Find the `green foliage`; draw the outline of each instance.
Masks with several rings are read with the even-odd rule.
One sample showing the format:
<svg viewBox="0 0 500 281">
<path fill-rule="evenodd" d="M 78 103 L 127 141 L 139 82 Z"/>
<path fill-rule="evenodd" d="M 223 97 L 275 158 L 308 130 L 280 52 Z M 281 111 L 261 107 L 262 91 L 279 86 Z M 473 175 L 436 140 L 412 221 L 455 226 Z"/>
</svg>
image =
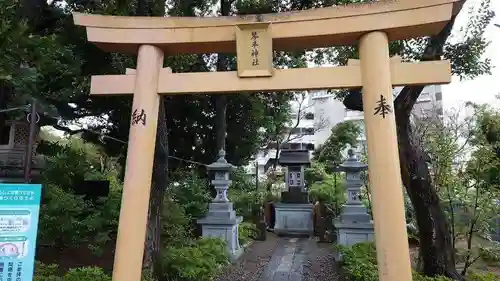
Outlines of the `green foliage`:
<svg viewBox="0 0 500 281">
<path fill-rule="evenodd" d="M 228 259 L 225 242 L 217 239 L 200 239 L 194 241 L 192 244 L 181 247 L 170 247 L 164 250 L 162 264 L 165 280 L 182 281 L 206 281 L 213 280 L 222 270 L 222 265 L 227 264 Z"/>
<path fill-rule="evenodd" d="M 81 268 L 71 269 L 63 276 L 63 281 L 111 281 L 111 276 L 110 276 L 104 272 L 101 268 L 97 267 L 85 267 Z"/>
<path fill-rule="evenodd" d="M 84 180 L 105 180 L 116 179 L 118 172 L 118 166 L 113 160 L 108 157 L 96 146 L 90 143 L 86 143 L 80 138 L 73 137 L 68 139 L 62 139 L 57 142 L 46 143 L 40 152 L 46 156 L 46 166 L 42 174 L 42 182 L 54 184 L 63 189 L 70 191 L 78 181 Z"/>
<path fill-rule="evenodd" d="M 467 277 L 467 281 L 500 281 L 500 276 L 493 273 L 479 273 L 471 272 Z"/>
<path fill-rule="evenodd" d="M 192 229 L 191 218 L 186 212 L 183 206 L 174 201 L 171 197 L 167 195 L 164 199 L 161 221 L 162 223 L 161 239 L 162 243 L 165 247 L 176 245 L 182 245 L 188 242 L 190 238 L 192 233 Z"/>
<path fill-rule="evenodd" d="M 243 167 L 237 167 L 236 169 L 232 171 L 230 176 L 232 183 L 230 187 L 232 189 L 240 190 L 245 191 L 251 191 L 256 189 L 255 177 L 248 175 Z"/>
<path fill-rule="evenodd" d="M 37 281 L 62 281 L 62 279 L 58 274 L 58 265 L 56 264 L 51 264 L 49 265 L 36 261 L 35 264 L 34 279 L 32 280 Z"/>
<path fill-rule="evenodd" d="M 500 159 L 497 155 L 500 142 L 500 114 L 498 110 L 486 106 L 472 105 L 474 112 L 473 116 L 461 120 L 459 112 L 448 112 L 444 120 L 430 116 L 416 122 L 416 131 L 429 159 L 429 166 L 432 172 L 432 181 L 437 190 L 443 204 L 450 226 L 452 242 L 457 254 L 456 262 L 464 267 L 462 274 L 466 274 L 470 266 L 476 261 L 481 252 L 479 245 L 475 241 L 484 237 L 489 237 L 493 230 L 495 218 L 500 210 L 500 207 L 495 200 L 500 195 L 499 190 L 498 174 L 500 170 Z M 413 214 L 409 223 L 414 224 Z M 406 213 L 410 214 L 414 213 L 412 208 Z M 472 243 L 459 243 L 463 241 Z"/>
<path fill-rule="evenodd" d="M 251 241 L 257 237 L 259 233 L 259 231 L 254 223 L 245 222 L 239 223 L 238 234 L 239 241 L 241 245 L 244 245 Z"/>
<path fill-rule="evenodd" d="M 71 92 L 67 88 L 65 93 L 59 92 L 57 97 L 53 94 L 60 89 L 56 86 L 64 80 L 70 87 L 72 81 L 81 73 L 79 69 L 80 63 L 79 58 L 74 56 L 70 46 L 63 45 L 56 34 L 35 34 L 31 32 L 31 27 L 23 14 L 25 2 L 13 0 L 0 0 L 0 17 L 2 21 L 0 28 L 0 52 L 2 56 L 0 63 L 0 84 L 3 89 L 11 89 L 16 94 L 9 97 L 9 102 L 3 106 L 25 105 L 30 96 L 40 97 L 42 102 L 47 98 L 56 97 L 59 101 L 67 100 Z M 44 86 L 51 85 L 50 90 Z"/>
<path fill-rule="evenodd" d="M 170 185 L 166 191 L 172 195 L 173 202 L 174 201 L 183 208 L 185 212 L 190 218 L 194 219 L 202 217 L 208 209 L 208 204 L 212 199 L 208 191 L 208 181 L 197 174 L 196 171 L 183 170 L 179 170 L 172 176 Z"/>
<path fill-rule="evenodd" d="M 351 121 L 346 121 L 340 123 L 336 125 L 331 129 L 331 133 L 325 143 L 314 151 L 314 156 L 315 160 L 330 165 L 333 163 L 339 164 L 342 160 L 342 153 L 348 146 L 355 147 L 358 143 L 358 139 L 361 133 L 361 129 L 355 122 Z"/>
<path fill-rule="evenodd" d="M 114 167 L 110 166 L 106 168 L 100 167 L 102 158 L 94 147 L 88 144 L 84 144 L 75 139 L 62 146 L 52 155 L 48 155 L 46 167 L 42 174 L 42 178 L 44 183 L 43 196 L 40 213 L 38 241 L 40 246 L 49 246 L 57 248 L 87 246 L 97 254 L 101 253 L 101 246 L 113 239 L 112 235 L 117 227 L 121 197 L 121 185 L 116 178 L 117 173 Z M 110 192 L 107 198 L 101 198 L 96 202 L 87 201 L 73 193 L 73 187 L 77 180 L 84 179 L 110 180 Z"/>
<path fill-rule="evenodd" d="M 495 242 L 497 243 L 493 243 L 493 245 L 484 247 L 479 247 L 479 254 L 482 260 L 488 263 L 494 264 L 496 263 L 500 263 L 500 242 Z"/>
<path fill-rule="evenodd" d="M 250 220 L 254 220 L 259 214 L 261 206 L 262 207 L 266 193 L 262 191 L 249 191 L 233 190 L 229 189 L 229 197 L 233 205 L 237 215 L 242 216 L 245 221 Z"/>
<path fill-rule="evenodd" d="M 110 281 L 112 280 L 111 276 L 98 267 L 82 267 L 71 269 L 64 274 L 65 275 L 60 276 L 59 268 L 57 264 L 44 264 L 40 262 L 36 262 L 35 267 L 34 277 L 34 281 Z M 145 277 L 141 279 L 144 281 L 152 281 Z"/>
<path fill-rule="evenodd" d="M 339 246 L 337 247 L 343 257 L 342 268 L 349 281 L 377 281 L 379 280 L 377 264 L 376 249 L 374 243 L 359 243 L 349 247 L 345 247 Z M 413 281 L 452 281 L 449 278 L 442 276 L 431 277 L 423 276 L 420 273 L 413 272 Z"/>
<path fill-rule="evenodd" d="M 327 172 L 326 165 L 318 162 L 313 162 L 311 166 L 305 170 L 305 178 L 309 185 L 309 198 L 314 202 L 318 201 L 326 204 L 330 210 L 334 212 L 332 215 L 332 219 L 340 213 L 341 207 L 345 202 L 344 181 L 338 173 L 331 173 Z"/>
<path fill-rule="evenodd" d="M 338 249 L 342 255 L 343 259 L 342 267 L 348 277 L 350 281 L 374 281 L 378 280 L 378 271 L 376 259 L 376 255 L 375 248 L 374 244 L 370 243 L 360 243 L 355 245 L 350 248 L 344 247 L 339 246 Z"/>
</svg>

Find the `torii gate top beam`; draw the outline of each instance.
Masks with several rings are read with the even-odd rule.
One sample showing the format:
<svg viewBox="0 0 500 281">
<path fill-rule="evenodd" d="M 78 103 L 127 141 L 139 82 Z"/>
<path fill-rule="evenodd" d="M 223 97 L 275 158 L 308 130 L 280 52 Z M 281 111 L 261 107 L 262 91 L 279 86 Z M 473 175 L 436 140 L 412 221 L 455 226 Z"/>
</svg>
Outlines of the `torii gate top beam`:
<svg viewBox="0 0 500 281">
<path fill-rule="evenodd" d="M 464 0 L 387 0 L 369 3 L 339 6 L 302 11 L 273 14 L 253 15 L 226 17 L 207 17 L 203 18 L 183 17 L 123 17 L 74 13 L 74 21 L 76 25 L 86 26 L 88 40 L 106 51 L 130 53 L 136 54 L 139 45 L 148 44 L 162 48 L 166 54 L 236 52 L 236 44 L 235 27 L 239 25 L 261 22 L 271 23 L 272 44 L 274 50 L 292 50 L 356 44 L 360 36 L 371 31 L 383 31 L 388 34 L 390 40 L 399 40 L 431 35 L 439 33 L 452 17 L 459 12 Z"/>
</svg>

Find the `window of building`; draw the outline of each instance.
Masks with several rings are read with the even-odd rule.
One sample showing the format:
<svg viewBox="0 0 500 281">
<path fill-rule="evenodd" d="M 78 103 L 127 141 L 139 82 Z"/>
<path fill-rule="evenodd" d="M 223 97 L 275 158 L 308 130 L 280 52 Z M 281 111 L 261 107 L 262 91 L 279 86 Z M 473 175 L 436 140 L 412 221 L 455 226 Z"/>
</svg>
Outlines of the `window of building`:
<svg viewBox="0 0 500 281">
<path fill-rule="evenodd" d="M 314 128 L 304 128 L 303 131 L 304 134 L 307 135 L 314 135 Z"/>
<path fill-rule="evenodd" d="M 291 143 L 290 145 L 290 149 L 292 150 L 296 150 L 301 149 L 301 144 L 299 143 Z"/>
<path fill-rule="evenodd" d="M 438 115 L 443 115 L 443 109 L 444 108 L 440 107 L 436 109 Z"/>
<path fill-rule="evenodd" d="M 290 149 L 291 145 L 290 143 L 286 143 L 281 145 L 281 149 L 288 150 L 286 149 Z"/>
<path fill-rule="evenodd" d="M 315 148 L 314 144 L 310 143 L 309 142 L 306 146 L 306 149 L 309 150 L 313 151 Z"/>
<path fill-rule="evenodd" d="M 435 95 L 437 101 L 443 100 L 442 99 L 442 93 L 441 92 L 437 92 Z"/>
<path fill-rule="evenodd" d="M 308 112 L 310 113 L 306 113 L 305 118 L 307 120 L 313 120 L 314 118 L 314 113 Z"/>
</svg>

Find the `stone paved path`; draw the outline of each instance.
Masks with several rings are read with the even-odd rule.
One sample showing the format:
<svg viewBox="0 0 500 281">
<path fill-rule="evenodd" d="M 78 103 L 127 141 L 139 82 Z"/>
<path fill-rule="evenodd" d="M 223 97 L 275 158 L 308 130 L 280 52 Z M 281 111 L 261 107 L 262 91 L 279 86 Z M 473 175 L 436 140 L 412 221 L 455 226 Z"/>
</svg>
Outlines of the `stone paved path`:
<svg viewBox="0 0 500 281">
<path fill-rule="evenodd" d="M 237 263 L 227 268 L 223 275 L 218 278 L 217 281 L 235 281 L 239 280 L 252 281 L 337 281 L 341 278 L 337 272 L 335 262 L 333 256 L 333 249 L 331 244 L 317 243 L 315 239 L 301 238 L 278 238 L 273 235 L 268 234 L 267 241 L 255 241 L 246 251 Z"/>
</svg>

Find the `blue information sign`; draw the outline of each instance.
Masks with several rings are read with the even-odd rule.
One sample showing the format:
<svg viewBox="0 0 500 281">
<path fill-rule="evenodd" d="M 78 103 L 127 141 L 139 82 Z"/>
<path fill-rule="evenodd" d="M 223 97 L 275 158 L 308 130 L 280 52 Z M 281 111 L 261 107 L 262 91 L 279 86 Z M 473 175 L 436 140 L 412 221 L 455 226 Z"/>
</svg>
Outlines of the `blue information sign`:
<svg viewBox="0 0 500 281">
<path fill-rule="evenodd" d="M 39 213 L 41 194 L 41 185 L 37 184 L 0 184 L 0 281 L 32 281 L 34 268 L 35 256 L 35 248 L 38 224 Z"/>
</svg>

